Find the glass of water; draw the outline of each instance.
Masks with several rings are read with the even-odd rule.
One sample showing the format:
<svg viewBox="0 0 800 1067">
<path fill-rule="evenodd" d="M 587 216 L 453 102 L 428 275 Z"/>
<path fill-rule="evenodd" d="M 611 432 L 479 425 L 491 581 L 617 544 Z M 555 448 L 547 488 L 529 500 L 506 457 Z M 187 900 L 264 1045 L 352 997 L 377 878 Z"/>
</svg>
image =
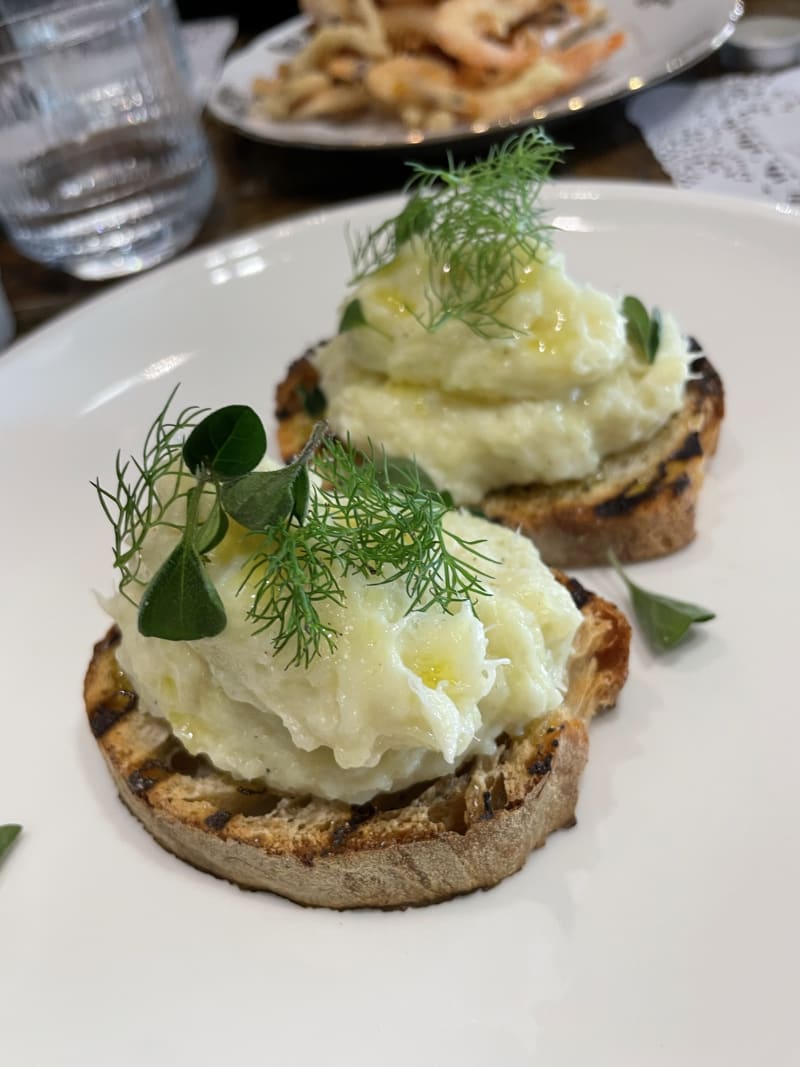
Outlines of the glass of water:
<svg viewBox="0 0 800 1067">
<path fill-rule="evenodd" d="M 25 256 L 85 279 L 104 279 L 143 270 L 175 254 L 193 239 L 208 210 L 215 190 L 215 175 L 196 107 L 174 51 L 165 13 L 165 0 L 84 0 L 53 4 L 28 4 L 26 13 L 0 19 L 0 217 L 9 238 Z"/>
</svg>

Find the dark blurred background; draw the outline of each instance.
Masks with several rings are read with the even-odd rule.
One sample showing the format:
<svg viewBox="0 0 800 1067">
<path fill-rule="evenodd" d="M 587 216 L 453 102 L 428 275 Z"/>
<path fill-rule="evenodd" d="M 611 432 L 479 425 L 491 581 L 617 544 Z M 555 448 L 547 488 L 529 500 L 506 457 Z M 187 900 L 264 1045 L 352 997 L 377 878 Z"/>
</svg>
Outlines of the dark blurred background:
<svg viewBox="0 0 800 1067">
<path fill-rule="evenodd" d="M 298 0 L 263 0 L 259 3 L 240 2 L 236 3 L 226 3 L 221 0 L 177 0 L 177 6 L 182 18 L 187 19 L 220 16 L 229 16 L 236 17 L 239 23 L 240 32 L 244 34 L 254 34 L 273 26 L 298 13 Z"/>
</svg>

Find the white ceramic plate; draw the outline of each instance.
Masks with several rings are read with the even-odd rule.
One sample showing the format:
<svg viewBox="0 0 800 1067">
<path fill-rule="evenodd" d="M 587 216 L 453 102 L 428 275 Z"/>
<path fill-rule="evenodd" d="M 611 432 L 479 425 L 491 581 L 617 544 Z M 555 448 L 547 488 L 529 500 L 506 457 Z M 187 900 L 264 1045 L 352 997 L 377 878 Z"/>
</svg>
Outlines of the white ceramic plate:
<svg viewBox="0 0 800 1067">
<path fill-rule="evenodd" d="M 502 127 L 508 129 L 566 117 L 626 95 L 679 73 L 714 51 L 729 37 L 743 8 L 739 0 L 607 0 L 608 28 L 625 31 L 628 41 L 604 66 L 573 93 L 552 100 Z M 328 121 L 276 122 L 252 113 L 249 104 L 253 79 L 274 76 L 280 64 L 292 58 L 307 41 L 307 20 L 301 16 L 272 29 L 229 58 L 207 105 L 217 118 L 252 137 L 272 143 L 300 147 L 352 149 L 396 148 L 405 144 L 444 143 L 473 138 L 488 132 L 485 123 L 474 128 L 464 125 L 444 134 L 427 134 L 406 130 L 400 123 L 373 117 L 342 123 Z"/>
<path fill-rule="evenodd" d="M 697 542 L 674 557 L 634 568 L 642 584 L 714 607 L 719 617 L 679 652 L 656 658 L 636 639 L 629 680 L 618 709 L 595 723 L 576 827 L 553 836 L 520 873 L 493 890 L 421 910 L 344 914 L 304 909 L 269 895 L 246 893 L 187 866 L 159 848 L 121 805 L 84 720 L 80 685 L 91 647 L 107 624 L 90 591 L 112 589 L 110 537 L 88 481 L 111 472 L 115 450 L 139 449 L 144 429 L 177 381 L 183 402 L 215 405 L 245 400 L 271 416 L 274 385 L 293 356 L 333 329 L 347 267 L 343 228 L 382 219 L 397 202 L 378 200 L 290 221 L 199 252 L 122 286 L 40 331 L 0 357 L 0 423 L 3 445 L 3 516 L 0 525 L 3 672 L 0 822 L 22 821 L 26 830 L 0 868 L 0 1043 L 7 1065 L 106 1067 L 245 1063 L 383 1065 L 541 1064 L 550 1067 L 790 1066 L 798 1062 L 796 967 L 800 952 L 797 784 L 800 779 L 800 724 L 796 695 L 798 572 L 797 276 L 800 271 L 800 220 L 757 205 L 629 184 L 575 184 L 552 187 L 553 216 L 574 277 L 669 308 L 703 343 L 726 381 L 730 405 L 720 449 L 702 497 Z M 595 571 L 583 579 L 625 600 L 613 576 Z"/>
</svg>

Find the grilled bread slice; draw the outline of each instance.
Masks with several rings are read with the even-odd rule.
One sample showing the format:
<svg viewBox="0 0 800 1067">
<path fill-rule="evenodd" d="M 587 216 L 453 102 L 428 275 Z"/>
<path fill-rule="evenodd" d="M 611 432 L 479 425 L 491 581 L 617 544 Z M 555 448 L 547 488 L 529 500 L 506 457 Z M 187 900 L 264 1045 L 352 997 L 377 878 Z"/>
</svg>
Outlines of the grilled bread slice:
<svg viewBox="0 0 800 1067">
<path fill-rule="evenodd" d="M 200 758 L 190 756 L 172 734 L 166 721 L 149 716 L 116 663 L 115 649 L 122 637 L 115 627 L 96 646 L 85 680 L 85 700 L 89 723 L 125 804 L 162 846 L 193 865 L 246 888 L 271 891 L 303 904 L 342 909 L 360 907 L 394 908 L 433 903 L 480 888 L 488 888 L 521 868 L 530 852 L 544 844 L 549 832 L 574 824 L 579 781 L 587 757 L 589 720 L 596 712 L 613 705 L 627 675 L 630 627 L 620 611 L 573 580 L 564 579 L 583 615 L 570 663 L 568 690 L 562 706 L 518 738 L 501 737 L 496 755 L 471 759 L 457 773 L 400 794 L 381 796 L 360 807 L 308 797 L 286 798 L 257 783 L 236 782 Z"/>
<path fill-rule="evenodd" d="M 686 386 L 684 406 L 650 441 L 605 459 L 597 475 L 582 481 L 502 487 L 488 493 L 479 506 L 487 517 L 521 531 L 533 540 L 548 565 L 568 568 L 608 563 L 609 548 L 624 562 L 655 558 L 676 551 L 694 539 L 697 501 L 710 457 L 715 452 L 724 411 L 724 396 L 721 378 L 699 350 L 691 364 L 691 374 Z M 325 407 L 311 353 L 307 353 L 291 366 L 286 379 L 278 386 L 276 408 L 279 448 L 286 462 L 298 453 L 307 441 L 315 420 L 307 411 L 307 397 L 315 397 L 318 408 Z"/>
</svg>

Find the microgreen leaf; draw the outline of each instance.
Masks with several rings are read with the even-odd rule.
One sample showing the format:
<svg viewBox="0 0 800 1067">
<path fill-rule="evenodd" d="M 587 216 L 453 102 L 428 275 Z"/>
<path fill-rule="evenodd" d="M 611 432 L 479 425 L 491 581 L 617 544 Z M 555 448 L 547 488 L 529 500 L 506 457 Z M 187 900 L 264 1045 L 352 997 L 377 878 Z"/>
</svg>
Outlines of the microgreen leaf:
<svg viewBox="0 0 800 1067">
<path fill-rule="evenodd" d="M 292 486 L 293 502 L 293 515 L 301 525 L 304 520 L 308 510 L 310 491 L 310 480 L 307 468 L 301 465 Z"/>
<path fill-rule="evenodd" d="M 294 506 L 292 487 L 298 475 L 298 468 L 293 464 L 287 467 L 271 471 L 255 471 L 224 484 L 221 490 L 222 504 L 229 516 L 250 530 L 264 530 L 287 519 L 292 513 Z"/>
<path fill-rule="evenodd" d="M 9 824 L 0 826 L 0 861 L 11 847 L 13 843 L 22 831 L 22 826 L 17 824 Z"/>
<path fill-rule="evenodd" d="M 673 648 L 685 638 L 692 624 L 706 622 L 715 618 L 715 614 L 707 609 L 692 603 L 674 599 L 646 590 L 632 582 L 624 572 L 615 554 L 610 551 L 609 558 L 612 564 L 628 588 L 635 614 L 650 644 L 657 650 L 665 650 Z"/>
<path fill-rule="evenodd" d="M 660 310 L 654 306 L 651 316 L 650 329 L 648 337 L 648 347 L 649 363 L 654 362 L 660 346 L 662 320 Z"/>
<path fill-rule="evenodd" d="M 224 629 L 227 621 L 224 608 L 218 594 L 206 573 L 197 550 L 184 537 L 156 573 L 143 594 L 138 614 L 138 628 L 141 635 L 176 641 L 188 641 L 216 635 Z"/>
<path fill-rule="evenodd" d="M 419 466 L 413 458 L 384 455 L 376 463 L 376 475 L 379 484 L 385 488 L 395 485 L 409 489 L 419 489 L 438 492 L 436 485 L 424 469 Z"/>
<path fill-rule="evenodd" d="M 413 458 L 401 457 L 384 455 L 382 459 L 376 463 L 376 475 L 378 483 L 385 488 L 393 486 L 399 486 L 409 490 L 436 493 L 447 509 L 451 509 L 455 506 L 452 494 L 447 490 L 440 490 L 425 469 L 420 466 Z M 474 512 L 484 517 L 483 512 Z"/>
<path fill-rule="evenodd" d="M 413 237 L 424 233 L 431 223 L 433 215 L 432 207 L 425 199 L 419 196 L 413 196 L 394 220 L 395 239 L 397 246 L 404 244 Z"/>
<path fill-rule="evenodd" d="M 195 547 L 201 555 L 210 551 L 222 541 L 226 534 L 229 526 L 228 518 L 221 506 L 218 494 L 207 517 L 198 529 L 195 535 Z"/>
<path fill-rule="evenodd" d="M 661 313 L 657 307 L 649 315 L 644 305 L 637 297 L 627 295 L 622 302 L 622 311 L 626 321 L 627 335 L 629 343 L 650 363 L 654 362 L 660 345 L 661 333 Z"/>
<path fill-rule="evenodd" d="M 643 350 L 649 333 L 649 316 L 643 303 L 636 296 L 628 295 L 623 299 L 622 310 L 625 318 L 630 342 Z"/>
<path fill-rule="evenodd" d="M 208 415 L 194 428 L 184 444 L 183 452 L 184 463 L 195 476 L 204 471 L 220 478 L 227 478 L 240 476 L 254 469 L 266 453 L 267 441 L 263 425 L 259 417 L 250 407 L 243 405 L 233 405 L 216 410 Z"/>
<path fill-rule="evenodd" d="M 340 320 L 338 332 L 342 333 L 358 327 L 369 325 L 365 316 L 363 310 L 360 300 L 356 298 L 350 301 L 345 308 L 343 312 Z"/>
</svg>

